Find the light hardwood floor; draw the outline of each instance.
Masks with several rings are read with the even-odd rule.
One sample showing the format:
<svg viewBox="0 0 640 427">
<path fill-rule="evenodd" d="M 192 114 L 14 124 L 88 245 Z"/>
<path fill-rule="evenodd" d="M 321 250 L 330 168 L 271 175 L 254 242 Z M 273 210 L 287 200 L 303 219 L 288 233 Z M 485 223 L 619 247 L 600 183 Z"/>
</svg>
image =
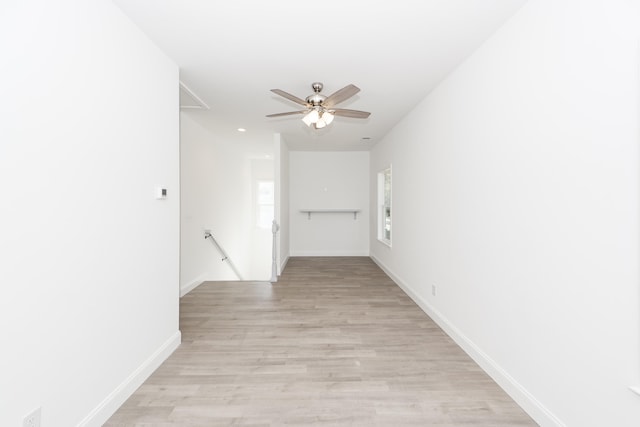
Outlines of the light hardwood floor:
<svg viewBox="0 0 640 427">
<path fill-rule="evenodd" d="M 312 258 L 291 258 L 279 281 L 273 284 L 258 282 L 206 282 L 182 298 L 180 320 L 183 342 L 176 351 L 107 422 L 106 426 L 385 426 L 536 426 L 537 425 L 426 315 L 368 257 Z"/>
</svg>

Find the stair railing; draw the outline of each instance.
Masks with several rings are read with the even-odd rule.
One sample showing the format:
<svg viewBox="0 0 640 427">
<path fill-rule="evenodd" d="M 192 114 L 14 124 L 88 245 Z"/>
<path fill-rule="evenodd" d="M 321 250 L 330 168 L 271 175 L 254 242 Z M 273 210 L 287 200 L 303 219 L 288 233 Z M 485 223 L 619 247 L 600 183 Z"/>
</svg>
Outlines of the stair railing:
<svg viewBox="0 0 640 427">
<path fill-rule="evenodd" d="M 221 260 L 222 262 L 227 261 L 228 264 L 240 281 L 244 280 L 242 276 L 228 255 L 222 247 L 213 236 L 209 230 L 205 230 L 205 239 L 210 239 L 214 245 L 218 250 L 222 256 Z"/>
</svg>

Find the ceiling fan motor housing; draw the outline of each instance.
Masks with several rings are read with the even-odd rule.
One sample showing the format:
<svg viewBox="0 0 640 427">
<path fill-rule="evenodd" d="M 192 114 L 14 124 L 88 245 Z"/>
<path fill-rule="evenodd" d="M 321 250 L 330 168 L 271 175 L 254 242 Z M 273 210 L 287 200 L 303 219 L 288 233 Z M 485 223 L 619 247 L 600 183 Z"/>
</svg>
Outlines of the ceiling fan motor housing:
<svg viewBox="0 0 640 427">
<path fill-rule="evenodd" d="M 314 82 L 311 86 L 314 91 L 314 94 L 308 96 L 305 100 L 307 103 L 315 107 L 320 105 L 326 100 L 326 96 L 320 94 L 323 88 L 323 84 L 319 82 Z"/>
<path fill-rule="evenodd" d="M 313 106 L 318 106 L 322 104 L 326 98 L 326 96 L 317 93 L 312 95 L 311 95 L 306 98 L 305 101 Z"/>
</svg>

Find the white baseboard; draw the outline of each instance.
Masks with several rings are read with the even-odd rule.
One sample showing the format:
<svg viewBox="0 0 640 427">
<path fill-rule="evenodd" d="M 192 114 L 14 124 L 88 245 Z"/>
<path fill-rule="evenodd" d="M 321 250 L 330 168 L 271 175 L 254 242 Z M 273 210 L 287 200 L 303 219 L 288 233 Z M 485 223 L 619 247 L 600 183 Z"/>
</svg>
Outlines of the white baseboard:
<svg viewBox="0 0 640 427">
<path fill-rule="evenodd" d="M 117 410 L 137 389 L 178 347 L 181 342 L 181 332 L 179 330 L 161 346 L 141 365 L 78 424 L 77 427 L 98 427 L 103 425 Z"/>
<path fill-rule="evenodd" d="M 354 256 L 352 257 L 362 256 L 369 257 L 369 251 L 300 251 L 298 252 L 292 252 L 290 257 L 343 257 L 341 256 L 347 257 Z"/>
<path fill-rule="evenodd" d="M 278 274 L 280 276 L 284 270 L 289 260 L 289 255 L 287 255 L 283 260 L 281 263 Z"/>
<path fill-rule="evenodd" d="M 194 280 L 188 283 L 187 285 L 181 286 L 180 291 L 180 297 L 182 297 L 186 295 L 205 281 L 206 281 L 206 274 L 203 274 L 199 276 Z"/>
<path fill-rule="evenodd" d="M 405 282 L 373 255 L 370 255 L 371 259 L 440 327 L 519 405 L 538 423 L 543 426 L 566 427 L 566 424 L 559 419 L 501 367 L 436 309 L 414 291 L 412 287 Z"/>
</svg>

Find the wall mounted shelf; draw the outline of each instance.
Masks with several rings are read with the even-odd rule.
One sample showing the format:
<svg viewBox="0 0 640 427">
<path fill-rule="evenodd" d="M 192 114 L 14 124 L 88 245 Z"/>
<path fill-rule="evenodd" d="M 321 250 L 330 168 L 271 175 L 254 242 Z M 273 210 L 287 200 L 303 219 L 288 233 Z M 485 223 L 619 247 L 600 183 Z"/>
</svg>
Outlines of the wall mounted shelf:
<svg viewBox="0 0 640 427">
<path fill-rule="evenodd" d="M 301 209 L 300 212 L 305 213 L 308 215 L 308 220 L 312 219 L 311 218 L 311 214 L 314 213 L 352 213 L 355 221 L 357 218 L 357 214 L 362 211 L 359 209 Z"/>
</svg>

